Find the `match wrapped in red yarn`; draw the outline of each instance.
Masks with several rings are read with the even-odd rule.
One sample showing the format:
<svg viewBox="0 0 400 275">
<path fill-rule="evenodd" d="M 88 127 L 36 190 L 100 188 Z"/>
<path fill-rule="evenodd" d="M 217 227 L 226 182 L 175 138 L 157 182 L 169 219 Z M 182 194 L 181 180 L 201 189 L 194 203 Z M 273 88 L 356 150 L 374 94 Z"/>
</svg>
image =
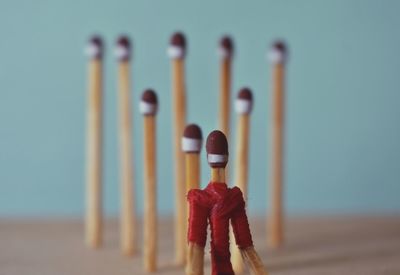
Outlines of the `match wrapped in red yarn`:
<svg viewBox="0 0 400 275">
<path fill-rule="evenodd" d="M 245 204 L 241 190 L 236 187 L 230 188 L 224 183 L 210 182 L 204 190 L 197 189 L 189 191 L 188 196 L 188 201 L 190 205 L 190 209 L 188 233 L 188 241 L 204 247 L 206 243 L 208 221 L 210 222 L 211 232 L 212 275 L 227 274 L 225 275 L 234 274 L 230 260 L 229 241 L 229 221 L 231 221 L 237 245 L 242 249 L 253 246 L 249 225 L 245 209 Z"/>
</svg>

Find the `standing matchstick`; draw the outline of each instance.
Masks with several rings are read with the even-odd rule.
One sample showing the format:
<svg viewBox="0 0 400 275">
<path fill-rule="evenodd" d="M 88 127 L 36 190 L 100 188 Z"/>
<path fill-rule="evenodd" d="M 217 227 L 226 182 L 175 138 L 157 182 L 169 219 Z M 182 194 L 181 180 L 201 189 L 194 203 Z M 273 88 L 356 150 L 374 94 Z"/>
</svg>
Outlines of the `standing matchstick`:
<svg viewBox="0 0 400 275">
<path fill-rule="evenodd" d="M 206 142 L 207 158 L 209 164 L 211 168 L 211 181 L 204 190 L 192 189 L 188 194 L 188 199 L 190 206 L 190 210 L 188 234 L 189 251 L 188 264 L 186 270 L 186 274 L 191 275 L 198 275 L 203 274 L 204 256 L 204 248 L 206 243 L 208 222 L 210 223 L 211 233 L 211 258 L 212 274 L 223 274 L 232 275 L 234 274 L 230 260 L 229 243 L 229 222 L 231 222 L 236 242 L 246 263 L 247 262 L 254 275 L 263 275 L 267 274 L 263 264 L 254 247 L 245 209 L 245 202 L 241 190 L 237 187 L 229 188 L 225 182 L 225 168 L 228 162 L 228 143 L 225 135 L 220 131 L 214 131 L 209 134 Z"/>
<path fill-rule="evenodd" d="M 219 54 L 221 59 L 220 76 L 220 87 L 219 112 L 220 110 L 219 119 L 219 128 L 227 137 L 229 140 L 230 128 L 230 102 L 231 78 L 231 66 L 233 57 L 233 53 L 234 49 L 232 39 L 228 36 L 224 36 L 220 41 L 219 50 Z"/>
<path fill-rule="evenodd" d="M 130 255 L 134 254 L 136 242 L 136 234 L 135 229 L 136 221 L 134 200 L 133 177 L 132 141 L 131 101 L 130 92 L 131 94 L 130 79 L 130 67 L 131 47 L 129 39 L 125 36 L 121 36 L 118 40 L 116 45 L 115 54 L 119 62 L 118 66 L 119 106 L 119 122 L 120 154 L 120 163 L 121 167 L 120 171 L 121 183 L 121 201 L 120 238 L 122 253 L 126 255 Z"/>
<path fill-rule="evenodd" d="M 273 66 L 272 71 L 273 78 L 272 81 L 273 85 L 272 98 L 272 119 L 271 123 L 272 127 L 271 146 L 271 150 L 272 154 L 271 159 L 271 176 L 270 195 L 271 205 L 268 223 L 268 242 L 271 247 L 276 248 L 282 245 L 283 241 L 284 222 L 283 197 L 283 158 L 284 126 L 284 74 L 285 72 L 284 67 L 287 57 L 287 53 L 286 46 L 281 42 L 276 42 L 269 51 L 268 57 Z"/>
<path fill-rule="evenodd" d="M 144 267 L 147 272 L 153 272 L 157 270 L 157 210 L 156 199 L 157 195 L 156 186 L 156 135 L 156 119 L 155 119 L 158 107 L 158 103 L 157 96 L 153 90 L 149 89 L 143 93 L 140 105 L 140 111 L 144 116 L 144 134 L 143 138 L 144 142 L 144 189 L 145 193 L 144 200 L 145 205 L 144 210 L 144 226 L 143 230 L 144 238 L 143 248 L 144 260 Z"/>
<path fill-rule="evenodd" d="M 186 189 L 186 193 L 191 189 L 196 189 L 200 188 L 200 155 L 202 144 L 202 134 L 201 130 L 199 126 L 195 124 L 191 124 L 185 127 L 182 139 L 182 150 L 185 154 L 185 163 Z"/>
<path fill-rule="evenodd" d="M 86 178 L 86 206 L 85 235 L 86 243 L 89 247 L 96 248 L 101 246 L 102 242 L 102 153 L 102 67 L 103 45 L 102 39 L 97 36 L 93 36 L 90 40 L 86 49 L 86 53 L 90 59 L 89 64 L 89 74 L 87 126 L 87 162 L 86 167 L 87 171 Z"/>
<path fill-rule="evenodd" d="M 202 144 L 202 134 L 201 130 L 199 126 L 195 124 L 189 124 L 185 129 L 183 134 L 182 141 L 182 150 L 185 154 L 185 172 L 186 190 L 186 194 L 192 189 L 200 189 L 200 155 Z M 189 215 L 189 208 L 187 204 L 187 215 L 185 219 L 187 222 Z M 187 231 L 187 223 L 185 230 Z M 189 257 L 189 255 L 186 256 Z"/>
<path fill-rule="evenodd" d="M 235 104 L 235 108 L 239 120 L 237 129 L 236 146 L 236 150 L 235 175 L 235 186 L 239 187 L 242 191 L 245 202 L 247 202 L 248 176 L 248 168 L 249 142 L 250 120 L 250 115 L 252 110 L 253 102 L 253 98 L 251 90 L 247 88 L 242 88 L 238 94 Z M 243 273 L 243 263 L 239 248 L 234 247 L 233 251 L 232 260 L 233 267 L 235 274 L 239 274 Z"/>
<path fill-rule="evenodd" d="M 172 61 L 172 76 L 173 108 L 174 112 L 173 116 L 174 120 L 174 148 L 175 178 L 176 200 L 175 229 L 175 251 L 176 263 L 179 265 L 184 265 L 186 256 L 186 246 L 185 233 L 186 223 L 185 219 L 186 215 L 186 205 L 185 198 L 186 194 L 184 168 L 184 157 L 181 148 L 181 138 L 186 122 L 186 104 L 184 66 L 184 60 L 186 53 L 186 41 L 184 35 L 178 32 L 171 37 L 170 44 L 168 50 L 168 54 Z"/>
</svg>

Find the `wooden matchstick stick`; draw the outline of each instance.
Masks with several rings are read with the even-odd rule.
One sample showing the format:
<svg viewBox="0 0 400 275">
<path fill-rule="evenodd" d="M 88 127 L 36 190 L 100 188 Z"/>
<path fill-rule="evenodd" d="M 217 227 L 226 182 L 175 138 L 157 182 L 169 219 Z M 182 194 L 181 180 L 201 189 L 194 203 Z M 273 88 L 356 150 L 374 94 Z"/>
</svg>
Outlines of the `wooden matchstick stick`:
<svg viewBox="0 0 400 275">
<path fill-rule="evenodd" d="M 238 94 L 235 104 L 235 109 L 238 116 L 238 123 L 236 141 L 236 150 L 235 175 L 235 185 L 241 189 L 245 201 L 247 202 L 248 176 L 249 135 L 250 127 L 250 116 L 253 104 L 253 98 L 251 90 L 247 88 L 242 88 Z M 241 252 L 231 241 L 232 253 L 232 263 L 235 274 L 240 274 L 244 272 L 244 267 Z"/>
<path fill-rule="evenodd" d="M 182 139 L 182 150 L 185 154 L 185 165 L 186 187 L 186 194 L 192 189 L 200 189 L 200 155 L 202 144 L 202 134 L 201 130 L 199 126 L 195 124 L 191 124 L 185 127 Z M 185 230 L 187 231 L 187 223 L 189 216 L 189 207 L 187 207 L 186 226 Z M 189 260 L 193 251 L 193 249 L 187 251 L 187 259 Z"/>
<path fill-rule="evenodd" d="M 191 189 L 200 189 L 200 155 L 202 144 L 202 134 L 201 130 L 199 126 L 195 124 L 189 124 L 185 129 L 183 134 L 182 141 L 182 150 L 185 154 L 185 161 L 186 189 L 186 193 Z"/>
<path fill-rule="evenodd" d="M 283 176 L 284 124 L 284 66 L 287 56 L 286 46 L 281 42 L 276 42 L 269 51 L 269 59 L 272 64 L 273 76 L 272 107 L 271 136 L 271 166 L 270 175 L 271 173 L 270 198 L 271 204 L 268 222 L 268 235 L 267 239 L 270 246 L 276 248 L 282 245 L 284 237 L 283 235 L 284 227 L 283 192 Z"/>
<path fill-rule="evenodd" d="M 153 272 L 157 270 L 157 244 L 158 240 L 157 235 L 157 206 L 156 202 L 157 198 L 156 183 L 157 182 L 156 175 L 156 115 L 158 107 L 158 103 L 157 96 L 153 90 L 148 89 L 143 93 L 140 105 L 140 110 L 144 117 L 144 134 L 143 138 L 144 142 L 144 190 L 145 194 L 144 199 L 144 226 L 143 230 L 144 238 L 143 247 L 144 267 L 147 272 Z"/>
<path fill-rule="evenodd" d="M 95 36 L 90 39 L 86 51 L 89 58 L 89 74 L 87 126 L 87 162 L 86 167 L 87 171 L 86 178 L 86 206 L 85 235 L 86 243 L 89 247 L 96 248 L 102 246 L 102 156 L 102 69 L 103 43 L 101 37 Z"/>
<path fill-rule="evenodd" d="M 230 128 L 230 102 L 231 80 L 232 79 L 231 72 L 231 66 L 233 58 L 233 43 L 232 39 L 228 36 L 224 36 L 220 41 L 219 50 L 219 54 L 221 59 L 220 74 L 220 88 L 219 111 L 219 128 L 227 137 L 229 140 Z"/>
<path fill-rule="evenodd" d="M 119 91 L 118 95 L 119 99 L 119 127 L 120 149 L 120 163 L 121 167 L 120 171 L 121 175 L 121 203 L 120 234 L 121 250 L 124 255 L 134 255 L 136 244 L 136 232 L 135 228 L 136 224 L 135 206 L 134 202 L 133 173 L 132 142 L 131 98 L 130 75 L 130 65 L 131 47 L 129 39 L 125 36 L 121 36 L 117 42 L 115 53 L 118 61 L 118 77 Z"/>
<path fill-rule="evenodd" d="M 186 194 L 184 168 L 184 156 L 181 147 L 181 138 L 186 122 L 186 102 L 185 87 L 184 64 L 184 60 L 186 53 L 186 41 L 184 35 L 178 32 L 171 37 L 170 45 L 168 49 L 168 54 L 172 61 L 172 85 L 174 130 L 174 143 L 175 185 L 176 192 L 175 203 L 176 212 L 175 215 L 175 260 L 178 265 L 184 265 L 186 258 L 186 240 L 185 236 L 186 222 L 186 204 L 185 199 Z"/>
</svg>

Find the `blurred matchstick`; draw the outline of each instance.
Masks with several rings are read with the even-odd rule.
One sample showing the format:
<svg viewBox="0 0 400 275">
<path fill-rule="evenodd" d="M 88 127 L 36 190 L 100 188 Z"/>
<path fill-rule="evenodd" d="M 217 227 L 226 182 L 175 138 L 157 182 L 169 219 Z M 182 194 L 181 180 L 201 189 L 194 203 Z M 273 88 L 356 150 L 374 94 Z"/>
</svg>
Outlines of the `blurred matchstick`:
<svg viewBox="0 0 400 275">
<path fill-rule="evenodd" d="M 202 134 L 201 130 L 199 126 L 195 124 L 189 124 L 185 129 L 183 134 L 182 141 L 182 149 L 185 154 L 185 161 L 186 189 L 186 193 L 191 189 L 200 189 L 200 155 L 202 143 Z"/>
<path fill-rule="evenodd" d="M 189 124 L 185 129 L 182 138 L 182 150 L 185 154 L 185 165 L 186 187 L 186 194 L 192 189 L 200 189 L 200 155 L 202 144 L 202 134 L 201 130 L 199 126 L 195 124 Z M 187 205 L 187 215 L 185 219 L 186 223 L 186 233 L 187 231 L 188 222 L 189 214 L 189 205 Z M 190 255 L 188 254 L 186 259 L 190 259 Z"/>
<path fill-rule="evenodd" d="M 176 203 L 175 208 L 175 260 L 178 265 L 184 265 L 186 256 L 186 220 L 186 202 L 184 166 L 184 157 L 181 148 L 181 138 L 186 122 L 186 100 L 185 89 L 184 60 L 186 53 L 186 41 L 184 35 L 178 32 L 172 35 L 168 50 L 168 54 L 172 61 L 172 86 L 174 129 L 174 153 L 176 195 L 175 199 Z"/>
<path fill-rule="evenodd" d="M 156 169 L 156 115 L 158 107 L 158 103 L 157 96 L 153 90 L 149 89 L 143 93 L 140 105 L 140 111 L 144 117 L 144 134 L 143 138 L 144 144 L 144 189 L 145 193 L 144 200 L 144 226 L 143 230 L 144 238 L 143 249 L 144 267 L 147 272 L 153 272 L 157 270 L 157 244 L 158 240 L 157 235 L 157 210 Z"/>
<path fill-rule="evenodd" d="M 135 206 L 134 203 L 133 174 L 132 141 L 131 101 L 130 72 L 130 67 L 131 47 L 129 38 L 125 36 L 121 36 L 117 41 L 115 52 L 116 57 L 119 62 L 118 66 L 119 104 L 119 136 L 120 140 L 121 190 L 121 218 L 120 222 L 121 238 L 121 247 L 123 255 L 133 255 L 135 251 L 136 241 L 136 232 L 135 228 L 136 224 Z"/>
<path fill-rule="evenodd" d="M 247 88 L 242 88 L 238 94 L 235 104 L 235 109 L 238 116 L 238 123 L 236 141 L 236 150 L 235 175 L 235 185 L 241 189 L 244 199 L 247 203 L 248 175 L 249 138 L 250 124 L 250 116 L 253 104 L 253 98 L 251 90 Z M 232 263 L 235 274 L 241 274 L 244 270 L 244 265 L 241 253 L 238 247 L 232 243 L 233 248 L 232 253 Z"/>
<path fill-rule="evenodd" d="M 283 42 L 277 41 L 279 42 L 274 43 L 268 54 L 269 59 L 272 65 L 272 81 L 273 85 L 272 96 L 272 119 L 271 124 L 272 128 L 271 145 L 271 172 L 270 198 L 271 204 L 268 222 L 268 233 L 267 237 L 269 246 L 276 248 L 282 245 L 284 237 L 283 234 L 284 229 L 283 190 L 283 168 L 284 116 L 284 84 L 285 64 L 287 57 L 287 49 Z"/>
<path fill-rule="evenodd" d="M 233 51 L 234 51 L 232 39 L 228 36 L 224 36 L 220 41 L 219 50 L 219 54 L 221 59 L 220 76 L 220 88 L 219 111 L 219 127 L 222 132 L 226 135 L 229 141 L 230 127 L 230 99 L 231 81 L 232 77 L 231 74 L 231 67 L 233 56 Z"/>
<path fill-rule="evenodd" d="M 87 128 L 87 137 L 86 192 L 86 207 L 85 234 L 86 244 L 92 248 L 99 248 L 102 244 L 102 108 L 102 67 L 103 45 L 102 39 L 98 36 L 93 36 L 89 41 L 86 47 L 86 53 L 89 58 L 88 79 L 89 77 L 88 90 Z"/>
</svg>

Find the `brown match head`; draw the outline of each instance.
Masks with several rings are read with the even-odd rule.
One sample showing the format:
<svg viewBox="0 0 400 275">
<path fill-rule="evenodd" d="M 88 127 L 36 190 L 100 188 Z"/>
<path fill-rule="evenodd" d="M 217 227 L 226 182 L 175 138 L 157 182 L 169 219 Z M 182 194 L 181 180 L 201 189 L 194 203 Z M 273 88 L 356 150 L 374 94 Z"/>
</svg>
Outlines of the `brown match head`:
<svg viewBox="0 0 400 275">
<path fill-rule="evenodd" d="M 282 41 L 279 40 L 275 42 L 272 47 L 277 50 L 283 53 L 286 53 L 287 48 L 286 47 L 285 43 Z"/>
<path fill-rule="evenodd" d="M 241 89 L 238 94 L 235 103 L 235 109 L 238 114 L 243 114 L 247 115 L 251 113 L 253 105 L 253 97 L 252 93 L 250 89 L 246 87 Z"/>
<path fill-rule="evenodd" d="M 139 107 L 141 114 L 145 115 L 146 116 L 155 116 L 158 110 L 158 101 L 157 94 L 152 89 L 148 89 L 143 92 L 140 103 Z"/>
<path fill-rule="evenodd" d="M 287 47 L 285 43 L 283 41 L 279 40 L 275 42 L 274 42 L 271 47 L 268 54 L 268 57 L 271 62 L 275 64 L 279 63 L 283 63 L 286 62 L 288 53 Z"/>
<path fill-rule="evenodd" d="M 228 36 L 223 36 L 220 41 L 219 51 L 222 58 L 228 58 L 228 59 L 233 57 L 234 49 L 233 40 Z"/>
<path fill-rule="evenodd" d="M 239 91 L 239 92 L 237 96 L 237 100 L 238 99 L 250 101 L 254 100 L 253 99 L 253 96 L 251 90 L 249 88 L 245 87 L 243 88 Z"/>
<path fill-rule="evenodd" d="M 206 145 L 207 157 L 209 165 L 213 168 L 223 168 L 227 165 L 228 161 L 229 152 L 228 151 L 228 144 L 227 139 L 224 133 L 218 130 L 215 130 L 209 134 L 207 138 Z"/>
<path fill-rule="evenodd" d="M 186 39 L 183 33 L 179 32 L 175 32 L 171 37 L 170 41 L 170 45 L 168 49 L 168 53 L 169 57 L 173 59 L 177 59 L 184 58 L 186 54 Z"/>
<path fill-rule="evenodd" d="M 202 132 L 199 126 L 195 124 L 191 124 L 187 125 L 184 131 L 183 136 L 188 138 L 197 139 L 202 139 Z"/>
<path fill-rule="evenodd" d="M 104 47 L 102 38 L 98 35 L 93 35 L 89 40 L 86 47 L 85 51 L 87 55 L 90 59 L 101 59 L 103 55 L 103 53 Z"/>
<path fill-rule="evenodd" d="M 186 153 L 200 153 L 202 145 L 202 133 L 201 129 L 198 125 L 194 124 L 188 124 L 184 130 L 181 143 L 182 142 L 181 147 L 182 145 L 182 150 Z"/>
<path fill-rule="evenodd" d="M 186 39 L 183 33 L 181 32 L 176 32 L 171 36 L 170 43 L 173 46 L 179 47 L 185 49 L 186 47 Z"/>
<path fill-rule="evenodd" d="M 131 44 L 129 39 L 128 36 L 123 35 L 118 38 L 116 43 L 115 54 L 118 61 L 127 61 L 130 59 L 131 55 Z"/>
</svg>

